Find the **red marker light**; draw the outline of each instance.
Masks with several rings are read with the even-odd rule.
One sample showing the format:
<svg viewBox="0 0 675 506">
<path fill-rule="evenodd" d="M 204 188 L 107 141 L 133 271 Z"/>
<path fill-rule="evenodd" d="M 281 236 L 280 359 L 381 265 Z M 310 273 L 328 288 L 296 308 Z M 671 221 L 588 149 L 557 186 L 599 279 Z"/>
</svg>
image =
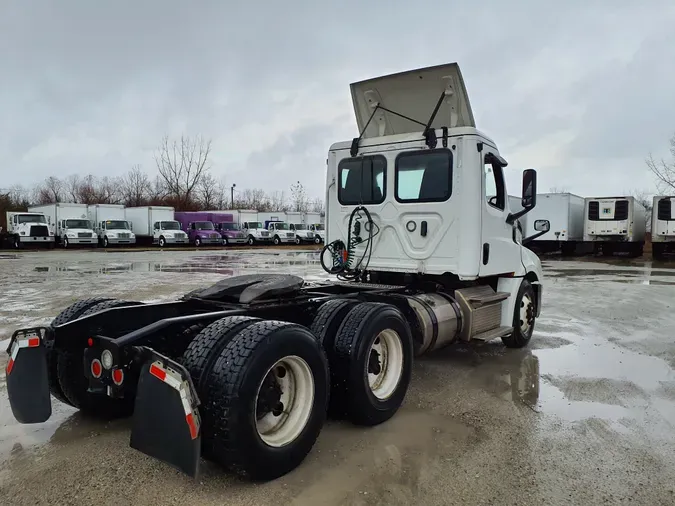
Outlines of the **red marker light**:
<svg viewBox="0 0 675 506">
<path fill-rule="evenodd" d="M 93 344 L 93 340 L 90 336 L 90 338 L 88 338 L 87 342 L 89 347 L 92 347 L 94 343 Z"/>
<path fill-rule="evenodd" d="M 40 343 L 40 339 L 38 337 L 28 338 L 28 347 L 38 347 Z"/>
<path fill-rule="evenodd" d="M 152 364 L 149 371 L 152 375 L 163 381 L 165 381 L 166 377 L 166 371 L 163 370 L 154 364 Z"/>
<path fill-rule="evenodd" d="M 14 362 L 14 360 L 10 358 L 8 363 L 6 367 L 6 376 L 8 376 L 11 372 L 13 368 Z"/>
<path fill-rule="evenodd" d="M 94 378 L 100 378 L 100 377 L 102 373 L 102 366 L 99 360 L 98 359 L 94 359 L 91 364 L 91 373 Z"/>
<path fill-rule="evenodd" d="M 124 379 L 124 372 L 120 369 L 114 369 L 112 372 L 112 377 L 113 381 L 117 386 L 121 385 Z"/>
<path fill-rule="evenodd" d="M 193 416 L 192 413 L 190 413 L 186 415 L 186 421 L 189 427 L 190 431 L 191 439 L 196 439 L 198 435 L 198 430 Z"/>
</svg>

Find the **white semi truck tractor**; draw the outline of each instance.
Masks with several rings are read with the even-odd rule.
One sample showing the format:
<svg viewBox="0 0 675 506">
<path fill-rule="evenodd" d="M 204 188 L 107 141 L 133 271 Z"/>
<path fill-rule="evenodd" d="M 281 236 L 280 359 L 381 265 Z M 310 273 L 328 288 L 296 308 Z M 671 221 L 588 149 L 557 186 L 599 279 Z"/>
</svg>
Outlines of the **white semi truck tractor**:
<svg viewBox="0 0 675 506">
<path fill-rule="evenodd" d="M 351 88 L 359 135 L 351 141 L 333 144 L 328 151 L 326 190 L 327 239 L 320 260 L 330 277 L 312 282 L 290 274 L 252 274 L 225 278 L 208 287 L 191 291 L 175 302 L 145 303 L 131 300 L 85 299 L 64 310 L 49 326 L 16 330 L 11 338 L 7 390 L 14 416 L 22 423 L 44 422 L 51 414 L 50 394 L 88 414 L 112 417 L 132 414 L 130 446 L 196 477 L 202 456 L 235 473 L 261 481 L 280 477 L 301 464 L 312 449 L 328 414 L 362 426 L 376 426 L 396 415 L 408 391 L 415 357 L 458 342 L 486 341 L 499 337 L 508 348 L 527 347 L 542 307 L 542 270 L 538 257 L 522 244 L 516 221 L 536 205 L 536 171 L 523 171 L 522 210 L 510 210 L 504 176 L 507 164 L 494 141 L 477 129 L 458 65 L 451 64 L 392 75 L 353 84 Z M 549 223 L 543 219 L 533 226 L 538 234 L 548 231 Z"/>
<path fill-rule="evenodd" d="M 50 248 L 54 247 L 55 241 L 54 232 L 51 230 L 43 213 L 27 212 L 6 212 L 5 217 L 5 223 L 0 223 L 0 246 L 7 242 L 11 248 L 19 249 L 27 245 L 43 245 Z"/>
</svg>

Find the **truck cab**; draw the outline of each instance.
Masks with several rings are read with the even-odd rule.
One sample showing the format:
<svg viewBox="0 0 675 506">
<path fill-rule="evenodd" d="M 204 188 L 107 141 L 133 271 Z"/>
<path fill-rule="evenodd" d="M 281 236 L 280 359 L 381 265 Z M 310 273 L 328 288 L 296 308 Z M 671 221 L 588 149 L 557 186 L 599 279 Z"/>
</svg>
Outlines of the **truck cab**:
<svg viewBox="0 0 675 506">
<path fill-rule="evenodd" d="M 259 243 L 272 243 L 272 237 L 269 231 L 263 227 L 262 222 L 252 221 L 247 221 L 242 223 L 242 230 L 246 236 L 247 242 L 250 246 Z"/>
<path fill-rule="evenodd" d="M 220 233 L 216 231 L 214 224 L 210 221 L 195 221 L 187 224 L 187 233 L 190 243 L 198 247 L 204 244 L 218 245 L 222 244 L 222 237 Z"/>
<path fill-rule="evenodd" d="M 324 224 L 318 223 L 316 224 L 310 224 L 309 229 L 314 235 L 314 240 L 315 244 L 319 244 L 324 242 L 325 236 L 325 229 Z"/>
<path fill-rule="evenodd" d="M 351 93 L 360 135 L 351 141 L 332 144 L 327 161 L 327 250 L 331 252 L 334 270 L 347 269 L 376 282 L 403 286 L 406 280 L 419 278 L 443 284 L 450 290 L 477 284 L 494 284 L 496 290 L 485 287 L 485 298 L 476 294 L 472 307 L 500 304 L 500 311 L 471 332 L 512 332 L 515 304 L 522 302 L 518 295 L 524 280 L 534 295 L 527 304 L 537 316 L 540 308 L 542 271 L 538 257 L 521 243 L 532 238 L 520 239 L 517 220 L 536 205 L 536 171 L 528 168 L 522 175 L 522 210 L 511 210 L 504 175 L 508 164 L 493 140 L 477 128 L 459 67 L 455 63 L 401 73 L 351 84 Z M 545 233 L 551 225 L 547 220 L 538 220 L 534 226 L 538 234 Z"/>
<path fill-rule="evenodd" d="M 224 245 L 239 244 L 245 244 L 247 241 L 247 237 L 238 224 L 233 222 L 220 222 L 215 224 L 216 229 L 222 237 L 222 241 Z"/>
<path fill-rule="evenodd" d="M 164 221 L 157 221 L 153 223 L 153 243 L 162 247 L 173 244 L 188 244 L 188 237 L 185 232 L 181 231 L 179 222 L 174 220 L 168 220 Z"/>
<path fill-rule="evenodd" d="M 64 248 L 74 245 L 92 245 L 96 246 L 98 243 L 98 237 L 93 228 L 93 224 L 86 218 L 67 218 L 58 221 L 56 234 L 60 239 L 61 243 Z"/>
<path fill-rule="evenodd" d="M 105 247 L 114 244 L 136 244 L 136 236 L 131 230 L 130 224 L 125 220 L 115 220 L 114 219 L 101 221 L 96 224 L 96 232 L 98 237 L 99 243 Z"/>
<path fill-rule="evenodd" d="M 315 241 L 315 235 L 308 225 L 300 223 L 290 223 L 290 230 L 295 233 L 295 244 L 307 243 L 311 243 Z"/>
<path fill-rule="evenodd" d="M 269 232 L 273 242 L 276 245 L 292 243 L 296 241 L 296 235 L 290 228 L 288 223 L 281 221 L 265 221 L 265 227 Z"/>
<path fill-rule="evenodd" d="M 7 233 L 4 234 L 15 249 L 20 249 L 23 245 L 30 244 L 45 244 L 49 247 L 53 247 L 55 240 L 54 232 L 50 230 L 44 215 L 40 213 L 18 212 L 7 212 L 6 216 L 7 226 Z"/>
</svg>

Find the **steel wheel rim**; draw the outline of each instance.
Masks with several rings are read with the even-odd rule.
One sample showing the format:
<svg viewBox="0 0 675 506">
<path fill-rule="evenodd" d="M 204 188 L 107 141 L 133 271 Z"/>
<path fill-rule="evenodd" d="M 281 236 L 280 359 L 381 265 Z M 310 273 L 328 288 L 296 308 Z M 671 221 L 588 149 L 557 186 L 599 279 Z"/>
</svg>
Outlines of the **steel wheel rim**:
<svg viewBox="0 0 675 506">
<path fill-rule="evenodd" d="M 385 400 L 393 395 L 402 377 L 404 357 L 402 340 L 399 334 L 395 331 L 391 329 L 385 329 L 376 337 L 371 347 L 368 360 L 366 364 L 366 371 L 368 379 L 369 388 L 375 397 L 380 400 Z M 379 365 L 379 372 L 375 365 L 376 361 Z"/>
<path fill-rule="evenodd" d="M 530 330 L 532 326 L 533 321 L 533 303 L 532 299 L 528 294 L 524 294 L 521 299 L 521 302 L 519 312 L 520 329 L 523 334 L 527 334 Z"/>
<path fill-rule="evenodd" d="M 295 355 L 282 358 L 269 368 L 259 386 L 255 402 L 255 411 L 256 431 L 263 442 L 272 447 L 280 447 L 288 445 L 297 439 L 307 425 L 312 412 L 314 400 L 314 380 L 312 372 L 306 361 L 300 357 Z M 258 419 L 258 409 L 262 387 L 269 375 L 273 376 L 281 391 L 279 402 L 282 406 L 276 406 L 280 409 L 267 412 Z"/>
</svg>

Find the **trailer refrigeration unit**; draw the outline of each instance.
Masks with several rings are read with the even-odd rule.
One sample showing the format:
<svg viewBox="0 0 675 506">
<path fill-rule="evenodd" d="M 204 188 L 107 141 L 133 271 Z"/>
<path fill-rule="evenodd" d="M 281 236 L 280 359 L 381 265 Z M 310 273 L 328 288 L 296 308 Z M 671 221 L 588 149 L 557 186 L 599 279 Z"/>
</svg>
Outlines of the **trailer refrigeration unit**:
<svg viewBox="0 0 675 506">
<path fill-rule="evenodd" d="M 4 216 L 5 221 L 0 223 L 0 248 L 4 243 L 15 249 L 19 249 L 27 245 L 43 245 L 50 248 L 54 247 L 55 241 L 54 232 L 50 230 L 46 218 L 43 213 L 19 212 L 6 212 Z"/>
<path fill-rule="evenodd" d="M 646 221 L 646 210 L 633 196 L 623 196 L 621 197 L 590 197 L 585 199 L 584 241 L 591 243 L 594 252 L 609 255 L 619 252 L 627 253 L 631 256 L 638 257 L 642 255 L 645 237 Z"/>
<path fill-rule="evenodd" d="M 673 196 L 656 196 L 653 198 L 651 236 L 653 258 L 658 260 L 662 259 L 668 254 L 675 253 L 675 206 L 673 206 Z"/>
<path fill-rule="evenodd" d="M 43 422 L 51 416 L 50 394 L 88 414 L 104 417 L 132 415 L 130 446 L 196 476 L 202 455 L 230 470 L 254 479 L 272 480 L 296 468 L 311 450 L 329 413 L 360 425 L 375 426 L 393 417 L 406 397 L 415 356 L 461 341 L 485 341 L 499 337 L 508 348 L 527 346 L 542 306 L 542 270 L 537 256 L 522 245 L 515 232 L 515 221 L 536 206 L 536 171 L 523 171 L 522 211 L 510 211 L 504 177 L 507 163 L 493 141 L 477 129 L 458 65 L 451 64 L 392 75 L 353 84 L 351 90 L 360 135 L 351 141 L 332 144 L 327 155 L 327 242 L 321 253 L 321 265 L 334 279 L 309 282 L 290 274 L 260 274 L 229 277 L 170 302 L 144 303 L 129 300 L 85 299 L 64 310 L 49 326 L 19 329 L 10 338 L 7 390 L 14 417 L 21 423 Z M 549 222 L 542 220 L 534 227 L 541 234 L 548 230 Z M 490 166 L 492 181 L 486 181 L 485 164 Z M 486 189 L 486 183 L 497 191 L 492 196 Z"/>
<path fill-rule="evenodd" d="M 72 246 L 81 245 L 98 246 L 98 238 L 89 219 L 86 204 L 66 203 L 55 203 L 46 205 L 32 206 L 28 208 L 28 212 L 42 213 L 46 216 L 48 224 L 50 224 L 55 235 L 55 242 L 66 248 Z"/>
<path fill-rule="evenodd" d="M 97 235 L 99 244 L 105 247 L 112 245 L 131 245 L 136 243 L 136 236 L 131 230 L 131 225 L 126 221 L 125 205 L 109 204 L 88 205 L 88 215 L 91 222 Z"/>
<path fill-rule="evenodd" d="M 182 230 L 188 234 L 189 243 L 197 247 L 203 245 L 222 245 L 223 241 L 221 234 L 216 230 L 212 220 L 212 213 L 199 211 L 197 212 L 174 212 L 174 219 L 179 222 Z"/>
<path fill-rule="evenodd" d="M 538 253 L 548 253 L 560 251 L 565 256 L 584 252 L 584 210 L 585 202 L 584 198 L 570 193 L 542 193 L 537 196 L 537 208 L 527 215 L 523 232 L 525 236 L 532 235 L 535 231 L 532 224 L 538 219 L 547 219 L 550 223 L 550 230 L 531 242 L 528 247 Z"/>
<path fill-rule="evenodd" d="M 142 206 L 140 207 L 127 207 L 125 210 L 126 219 L 131 225 L 132 230 L 136 236 L 138 242 L 152 243 L 164 247 L 168 245 L 179 244 L 188 245 L 188 234 L 180 230 L 180 224 L 174 218 L 174 208 L 166 206 Z"/>
</svg>

